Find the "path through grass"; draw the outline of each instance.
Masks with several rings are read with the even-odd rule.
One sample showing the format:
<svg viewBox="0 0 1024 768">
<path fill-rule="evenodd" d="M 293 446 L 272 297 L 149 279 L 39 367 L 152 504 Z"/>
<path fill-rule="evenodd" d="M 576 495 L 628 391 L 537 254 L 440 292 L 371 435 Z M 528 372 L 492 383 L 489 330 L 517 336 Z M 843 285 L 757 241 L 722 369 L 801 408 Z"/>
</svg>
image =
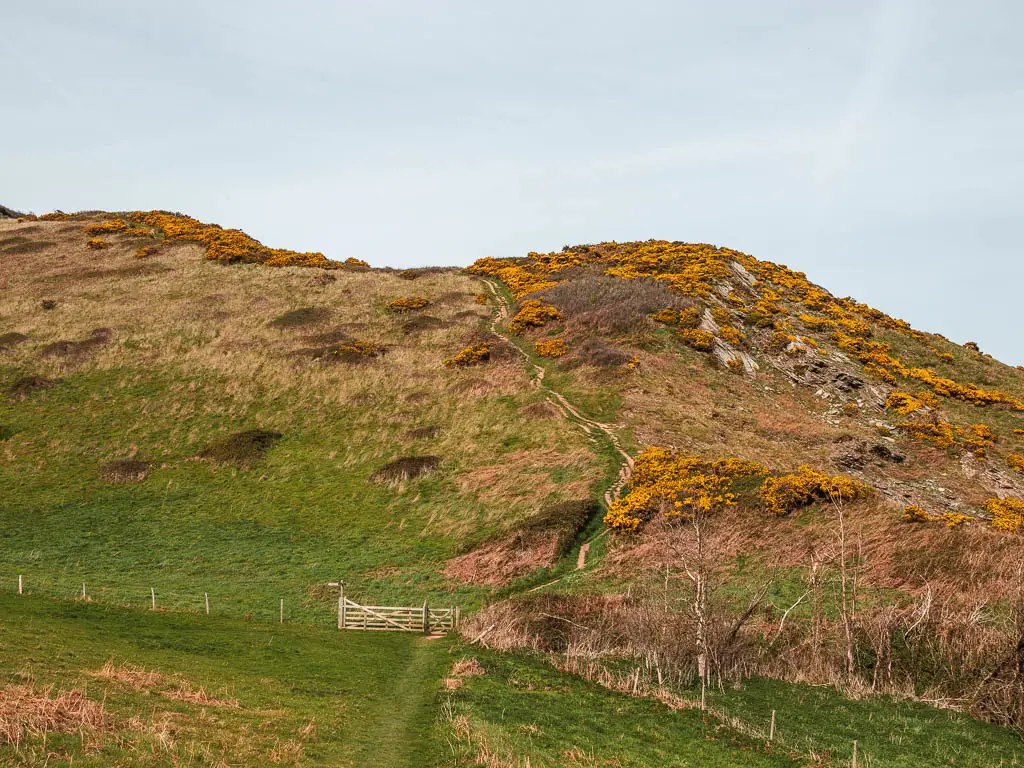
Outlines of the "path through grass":
<svg viewBox="0 0 1024 768">
<path fill-rule="evenodd" d="M 333 632 L 308 626 L 247 623 L 236 619 L 144 611 L 92 604 L 0 595 L 0 689 L 30 684 L 38 694 L 49 687 L 86 690 L 91 700 L 104 703 L 111 729 L 105 733 L 27 735 L 18 749 L 0 740 L 0 764 L 16 766 L 44 765 L 50 753 L 77 766 L 265 765 L 396 766 L 426 765 L 436 692 L 448 663 L 449 639 L 426 642 L 416 636 L 394 633 Z M 108 662 L 118 669 L 144 669 L 164 676 L 140 687 L 94 675 Z M 201 691 L 222 701 L 236 700 L 239 706 L 207 705 L 177 698 L 181 691 Z"/>
</svg>

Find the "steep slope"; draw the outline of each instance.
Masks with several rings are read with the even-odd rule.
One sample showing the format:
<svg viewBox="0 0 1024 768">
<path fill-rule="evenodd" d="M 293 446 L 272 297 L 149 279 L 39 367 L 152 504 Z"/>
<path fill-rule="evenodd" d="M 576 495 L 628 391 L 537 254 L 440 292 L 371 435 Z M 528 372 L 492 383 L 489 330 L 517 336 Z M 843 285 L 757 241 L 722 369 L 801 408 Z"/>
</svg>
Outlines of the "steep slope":
<svg viewBox="0 0 1024 768">
<path fill-rule="evenodd" d="M 480 259 L 469 271 L 502 282 L 518 304 L 508 326 L 548 369 L 548 378 L 582 402 L 615 404 L 602 418 L 620 424 L 623 441 L 639 451 L 631 484 L 605 517 L 604 557 L 583 574 L 553 584 L 547 594 L 494 606 L 467 631 L 498 626 L 485 642 L 501 648 L 523 646 L 609 658 L 642 659 L 646 676 L 692 680 L 701 667 L 738 680 L 751 672 L 797 680 L 831 681 L 940 699 L 1001 721 L 1018 721 L 1023 662 L 1015 649 L 1024 633 L 1020 530 L 1024 520 L 1024 374 L 983 354 L 976 344 L 957 345 L 848 298 L 838 298 L 786 267 L 709 245 L 651 241 L 580 246 L 518 259 Z"/>
<path fill-rule="evenodd" d="M 276 616 L 279 598 L 328 622 L 335 594 L 325 583 L 344 578 L 354 599 L 473 602 L 475 591 L 439 574 L 444 562 L 486 538 L 536 516 L 546 505 L 591 498 L 608 468 L 579 431 L 559 418 L 530 418 L 542 398 L 512 351 L 493 344 L 487 366 L 445 366 L 444 361 L 485 337 L 489 311 L 476 281 L 453 270 L 380 271 L 354 260 L 315 269 L 210 260 L 209 243 L 166 234 L 148 215 L 124 221 L 112 215 L 90 214 L 46 220 L 0 223 L 0 417 L 5 544 L 0 559 L 6 585 L 22 574 L 35 593 L 88 594 L 121 602 L 142 603 L 156 587 L 161 606 L 197 607 L 208 592 L 216 610 Z"/>
</svg>

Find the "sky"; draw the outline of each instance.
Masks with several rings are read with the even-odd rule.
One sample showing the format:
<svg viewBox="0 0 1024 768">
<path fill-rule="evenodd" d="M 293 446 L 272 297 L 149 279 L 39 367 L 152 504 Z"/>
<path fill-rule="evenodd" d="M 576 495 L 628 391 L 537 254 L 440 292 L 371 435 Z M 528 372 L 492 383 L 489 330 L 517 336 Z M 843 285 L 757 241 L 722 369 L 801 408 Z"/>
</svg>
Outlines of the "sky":
<svg viewBox="0 0 1024 768">
<path fill-rule="evenodd" d="M 849 295 L 958 342 L 973 340 L 1006 363 L 1024 364 L 1020 303 L 1024 281 L 1024 45 L 1024 5 L 1014 0 L 817 0 L 619 1 L 359 0 L 138 3 L 107 0 L 38 0 L 4 4 L 0 17 L 0 203 L 23 211 L 169 209 L 245 231 L 272 247 L 320 251 L 333 259 L 362 258 L 377 266 L 464 265 L 481 256 L 517 256 L 571 244 L 656 238 L 718 244 L 790 266 L 840 296 Z"/>
</svg>

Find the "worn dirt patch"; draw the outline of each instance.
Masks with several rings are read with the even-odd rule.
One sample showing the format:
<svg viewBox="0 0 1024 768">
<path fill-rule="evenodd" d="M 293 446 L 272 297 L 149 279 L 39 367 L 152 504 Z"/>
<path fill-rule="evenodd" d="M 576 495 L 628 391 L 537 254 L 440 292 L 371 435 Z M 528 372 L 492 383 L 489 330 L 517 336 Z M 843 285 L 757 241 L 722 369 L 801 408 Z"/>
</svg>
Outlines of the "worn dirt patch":
<svg viewBox="0 0 1024 768">
<path fill-rule="evenodd" d="M 106 482 L 115 483 L 121 483 L 140 482 L 144 480 L 151 465 L 150 462 L 138 460 L 117 460 L 101 465 L 98 471 L 99 477 Z"/>
<path fill-rule="evenodd" d="M 443 574 L 460 582 L 482 585 L 504 585 L 537 569 L 550 567 L 571 548 L 579 532 L 598 509 L 597 503 L 589 499 L 548 504 L 533 518 L 526 520 L 510 535 L 497 541 L 489 542 L 466 554 L 450 560 L 444 569 Z"/>
</svg>

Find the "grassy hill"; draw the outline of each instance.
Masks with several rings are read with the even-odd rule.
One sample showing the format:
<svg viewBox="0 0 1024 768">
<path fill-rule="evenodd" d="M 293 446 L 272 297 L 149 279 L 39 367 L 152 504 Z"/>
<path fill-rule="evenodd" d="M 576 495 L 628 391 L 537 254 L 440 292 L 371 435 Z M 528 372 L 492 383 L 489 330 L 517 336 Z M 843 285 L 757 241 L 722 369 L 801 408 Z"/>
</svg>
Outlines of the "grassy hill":
<svg viewBox="0 0 1024 768">
<path fill-rule="evenodd" d="M 424 765 L 846 765 L 855 739 L 872 765 L 1013 765 L 1017 761 L 1021 674 L 1015 649 L 1024 629 L 1021 537 L 1024 505 L 1024 372 L 811 284 L 802 274 L 728 249 L 681 243 L 605 243 L 515 259 L 482 259 L 468 269 L 387 270 L 264 246 L 244 234 L 166 212 L 94 213 L 0 220 L 0 596 L 21 577 L 31 600 L 8 598 L 0 629 L 8 697 L 57 685 L 111 702 L 110 725 L 58 742 L 75 764 L 173 764 L 188 754 L 194 763 Z M 339 578 L 362 603 L 461 605 L 468 616 L 461 637 L 438 641 L 332 632 Z M 172 747 L 154 724 L 168 719 L 166 691 L 223 688 L 237 675 L 238 708 L 196 702 Z M 301 674 L 333 691 L 283 696 L 275 685 L 294 668 L 257 650 L 265 644 L 295 648 L 309 659 Z M 107 664 L 160 667 L 153 691 L 138 692 L 95 673 Z M 44 727 L 7 751 L 18 765 L 46 761 Z M 161 703 L 144 723 L 128 722 L 141 697 Z M 57 649 L 74 655 L 74 663 L 38 663 Z M 195 651 L 169 652 L 178 636 L 195 638 Z M 775 708 L 781 729 L 771 742 L 764 724 Z M 699 712 L 701 668 L 707 669 L 707 710 Z M 697 609 L 694 571 L 701 573 L 704 598 Z M 356 668 L 334 669 L 338 657 L 359 659 Z"/>
</svg>

